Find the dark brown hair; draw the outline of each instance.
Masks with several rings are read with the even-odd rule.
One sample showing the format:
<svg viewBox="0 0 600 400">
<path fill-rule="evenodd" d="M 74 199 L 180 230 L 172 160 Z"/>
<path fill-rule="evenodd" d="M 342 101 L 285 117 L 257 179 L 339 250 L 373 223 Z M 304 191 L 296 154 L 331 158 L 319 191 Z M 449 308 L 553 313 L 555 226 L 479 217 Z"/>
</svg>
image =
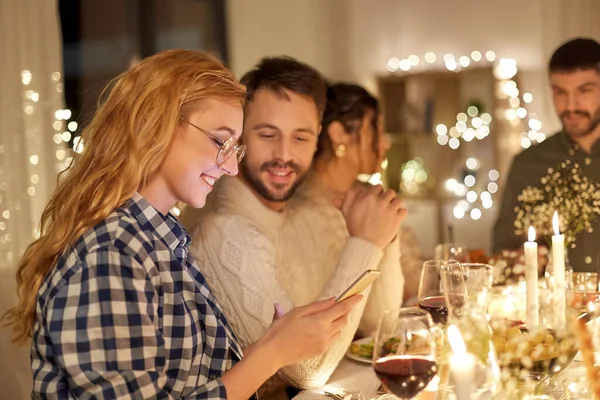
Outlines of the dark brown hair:
<svg viewBox="0 0 600 400">
<path fill-rule="evenodd" d="M 575 38 L 563 44 L 555 51 L 550 60 L 549 65 L 549 73 L 560 72 L 567 73 L 576 71 L 593 69 L 600 73 L 600 43 L 590 38 Z"/>
<path fill-rule="evenodd" d="M 379 106 L 378 100 L 365 89 L 359 85 L 343 83 L 338 83 L 329 86 L 327 92 L 327 103 L 323 117 L 322 126 L 322 132 L 319 136 L 319 141 L 315 158 L 331 153 L 333 150 L 331 141 L 328 132 L 328 128 L 333 122 L 338 121 L 343 125 L 345 131 L 349 134 L 357 132 L 366 113 L 370 111 L 374 112 L 374 131 L 377 133 Z M 375 150 L 378 139 L 376 134 L 373 139 L 373 144 Z"/>
<path fill-rule="evenodd" d="M 325 109 L 326 101 L 327 82 L 321 74 L 314 68 L 290 57 L 268 57 L 261 60 L 257 66 L 242 77 L 241 82 L 247 87 L 247 103 L 251 102 L 255 92 L 261 88 L 266 88 L 276 93 L 283 98 L 289 99 L 285 92 L 287 90 L 310 97 L 316 105 L 319 113 L 319 118 L 321 118 Z"/>
</svg>

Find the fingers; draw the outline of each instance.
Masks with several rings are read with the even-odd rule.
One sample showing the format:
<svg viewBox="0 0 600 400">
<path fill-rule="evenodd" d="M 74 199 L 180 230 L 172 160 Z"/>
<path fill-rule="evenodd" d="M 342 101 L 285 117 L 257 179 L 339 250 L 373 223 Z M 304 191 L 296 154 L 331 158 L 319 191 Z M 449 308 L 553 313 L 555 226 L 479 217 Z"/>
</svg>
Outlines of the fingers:
<svg viewBox="0 0 600 400">
<path fill-rule="evenodd" d="M 391 189 L 387 189 L 383 194 L 383 199 L 387 201 L 389 203 L 400 202 L 400 206 L 402 204 L 402 200 L 401 199 L 397 197 L 397 195 L 395 191 Z"/>
<path fill-rule="evenodd" d="M 336 304 L 328 309 L 322 314 L 325 314 L 325 318 L 331 321 L 335 320 L 346 314 L 356 305 L 360 302 L 363 297 L 362 295 L 355 295 L 341 302 Z"/>
<path fill-rule="evenodd" d="M 331 308 L 335 303 L 335 298 L 333 297 L 326 300 L 321 301 L 317 301 L 304 306 L 298 307 L 293 311 L 297 313 L 302 316 L 309 315 L 322 312 L 327 310 Z"/>
<path fill-rule="evenodd" d="M 337 333 L 341 331 L 346 325 L 348 321 L 349 313 L 346 313 L 332 322 L 331 325 L 331 329 L 332 333 Z"/>
<path fill-rule="evenodd" d="M 273 320 L 275 320 L 282 317 L 285 313 L 285 312 L 281 304 L 276 302 L 273 303 L 274 307 L 274 313 Z"/>
<path fill-rule="evenodd" d="M 338 198 L 334 198 L 332 202 L 335 207 L 341 211 L 344 201 L 345 197 L 336 197 Z"/>
<path fill-rule="evenodd" d="M 351 208 L 354 202 L 358 195 L 366 191 L 365 190 L 364 188 L 356 187 L 354 188 L 353 188 L 347 192 L 344 198 L 341 206 L 341 210 L 344 215 L 347 215 Z"/>
</svg>

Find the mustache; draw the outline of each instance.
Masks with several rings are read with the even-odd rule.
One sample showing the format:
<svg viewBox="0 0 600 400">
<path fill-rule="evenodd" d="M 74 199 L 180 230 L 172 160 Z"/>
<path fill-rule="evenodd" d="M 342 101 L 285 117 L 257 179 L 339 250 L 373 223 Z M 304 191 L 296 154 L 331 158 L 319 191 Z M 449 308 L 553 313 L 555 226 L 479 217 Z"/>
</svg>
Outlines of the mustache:
<svg viewBox="0 0 600 400">
<path fill-rule="evenodd" d="M 273 160 L 266 162 L 261 165 L 261 170 L 265 171 L 266 170 L 272 168 L 279 168 L 283 169 L 287 168 L 292 169 L 295 173 L 299 174 L 301 170 L 300 166 L 294 162 L 292 161 L 287 162 L 283 162 L 279 160 Z"/>
<path fill-rule="evenodd" d="M 587 112 L 582 110 L 577 110 L 573 111 L 564 111 L 564 112 L 560 114 L 561 119 L 562 119 L 573 116 L 577 116 L 586 117 L 589 119 L 591 119 L 591 115 Z"/>
</svg>

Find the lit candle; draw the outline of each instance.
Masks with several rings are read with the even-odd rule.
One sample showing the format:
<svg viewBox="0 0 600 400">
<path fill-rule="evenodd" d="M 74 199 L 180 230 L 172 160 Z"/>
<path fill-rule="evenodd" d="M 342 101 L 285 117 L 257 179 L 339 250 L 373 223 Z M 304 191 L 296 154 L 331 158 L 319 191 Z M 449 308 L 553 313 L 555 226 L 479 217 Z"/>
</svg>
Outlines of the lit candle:
<svg viewBox="0 0 600 400">
<path fill-rule="evenodd" d="M 458 328 L 454 325 L 450 325 L 447 330 L 449 344 L 452 349 L 453 353 L 450 357 L 450 375 L 456 400 L 471 400 L 471 395 L 474 390 L 474 378 L 476 359 L 472 354 L 468 353 L 463 339 Z"/>
<path fill-rule="evenodd" d="M 538 325 L 539 319 L 538 288 L 538 255 L 536 239 L 536 233 L 534 228 L 530 225 L 528 233 L 528 241 L 524 244 L 525 258 L 526 293 L 526 325 L 529 330 L 533 329 Z"/>
<path fill-rule="evenodd" d="M 560 230 L 558 214 L 555 210 L 552 221 L 553 229 L 555 234 L 552 237 L 553 272 L 554 280 L 554 301 L 555 323 L 555 328 L 563 328 L 566 322 L 565 313 L 566 300 L 565 295 L 565 242 L 564 235 L 560 234 Z"/>
</svg>

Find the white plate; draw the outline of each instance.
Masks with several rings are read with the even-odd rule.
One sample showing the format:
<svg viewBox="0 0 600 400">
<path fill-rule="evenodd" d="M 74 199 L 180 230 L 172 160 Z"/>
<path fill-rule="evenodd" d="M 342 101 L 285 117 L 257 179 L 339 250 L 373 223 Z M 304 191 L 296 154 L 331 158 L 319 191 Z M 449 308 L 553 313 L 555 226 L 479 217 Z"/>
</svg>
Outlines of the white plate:
<svg viewBox="0 0 600 400">
<path fill-rule="evenodd" d="M 371 358 L 367 359 L 368 358 L 359 357 L 358 355 L 351 353 L 349 347 L 345 355 L 349 358 L 356 361 L 365 363 L 370 364 L 372 364 L 372 360 Z M 351 343 L 361 345 L 369 342 L 373 342 L 373 338 L 371 337 L 367 337 L 365 338 L 356 340 Z"/>
</svg>

